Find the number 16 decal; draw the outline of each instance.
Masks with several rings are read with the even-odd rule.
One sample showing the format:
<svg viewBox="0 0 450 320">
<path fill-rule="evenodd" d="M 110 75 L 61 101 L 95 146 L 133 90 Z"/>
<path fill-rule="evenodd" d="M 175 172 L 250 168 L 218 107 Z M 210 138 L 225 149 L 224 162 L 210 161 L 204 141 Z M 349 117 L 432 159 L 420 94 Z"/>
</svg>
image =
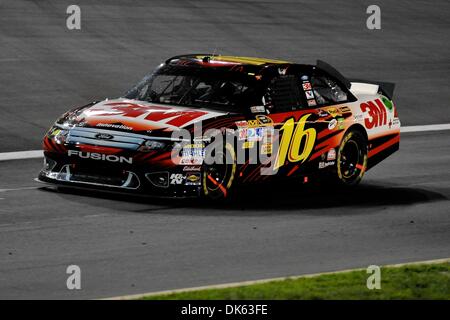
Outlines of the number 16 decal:
<svg viewBox="0 0 450 320">
<path fill-rule="evenodd" d="M 285 164 L 286 158 L 291 162 L 297 162 L 301 161 L 304 162 L 308 157 L 313 149 L 316 137 L 316 130 L 312 128 L 305 129 L 305 125 L 310 114 L 303 116 L 296 124 L 294 118 L 288 119 L 279 130 L 283 132 L 280 143 L 279 150 L 275 163 L 274 170 L 278 169 Z M 302 144 L 303 138 L 306 139 L 302 149 L 300 149 Z"/>
</svg>

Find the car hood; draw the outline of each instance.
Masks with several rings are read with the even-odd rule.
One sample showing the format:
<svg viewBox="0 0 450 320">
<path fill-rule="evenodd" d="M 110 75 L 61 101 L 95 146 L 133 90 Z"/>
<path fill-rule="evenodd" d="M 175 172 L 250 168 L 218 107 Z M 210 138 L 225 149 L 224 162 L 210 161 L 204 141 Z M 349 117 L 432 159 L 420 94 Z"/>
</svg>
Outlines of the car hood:
<svg viewBox="0 0 450 320">
<path fill-rule="evenodd" d="M 228 113 L 200 108 L 194 108 L 151 103 L 142 101 L 119 98 L 121 99 L 106 100 L 90 105 L 86 107 L 77 109 L 64 115 L 58 122 L 60 124 L 78 127 L 83 127 L 145 133 L 160 132 L 170 132 L 184 128 L 194 123 L 203 121 L 225 115 Z"/>
</svg>

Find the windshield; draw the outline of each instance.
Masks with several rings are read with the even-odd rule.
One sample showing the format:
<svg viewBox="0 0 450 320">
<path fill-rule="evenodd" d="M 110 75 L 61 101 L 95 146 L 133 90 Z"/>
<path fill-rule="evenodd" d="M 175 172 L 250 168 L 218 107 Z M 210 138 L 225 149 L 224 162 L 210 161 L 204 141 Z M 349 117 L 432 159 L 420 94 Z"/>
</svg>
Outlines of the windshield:
<svg viewBox="0 0 450 320">
<path fill-rule="evenodd" d="M 194 68 L 163 68 L 153 74 L 145 78 L 134 88 L 127 93 L 126 98 L 165 104 L 217 109 L 223 111 L 239 111 L 246 107 L 250 107 L 256 100 L 257 94 L 255 83 L 248 77 L 228 72 L 214 72 L 211 70 L 188 70 Z"/>
</svg>

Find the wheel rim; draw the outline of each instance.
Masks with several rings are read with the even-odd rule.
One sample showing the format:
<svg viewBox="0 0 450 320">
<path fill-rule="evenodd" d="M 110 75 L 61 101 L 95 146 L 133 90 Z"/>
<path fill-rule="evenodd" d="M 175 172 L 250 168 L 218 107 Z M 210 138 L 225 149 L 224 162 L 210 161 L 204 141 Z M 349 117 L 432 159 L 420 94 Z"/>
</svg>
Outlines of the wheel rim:
<svg viewBox="0 0 450 320">
<path fill-rule="evenodd" d="M 206 186 L 209 192 L 216 192 L 220 190 L 225 196 L 227 192 L 225 187 L 226 183 L 227 175 L 229 171 L 228 169 L 228 165 L 222 164 L 221 165 L 209 166 L 205 169 L 206 181 Z"/>
<path fill-rule="evenodd" d="M 367 164 L 367 149 L 365 140 L 356 133 L 350 132 L 345 137 L 339 149 L 337 161 L 337 173 L 339 180 L 347 185 L 354 185 L 359 182 L 364 174 Z"/>
<path fill-rule="evenodd" d="M 349 179 L 354 176 L 359 174 L 361 155 L 360 149 L 357 143 L 353 140 L 349 140 L 345 145 L 341 152 L 341 160 L 340 165 L 342 174 L 345 179 Z"/>
<path fill-rule="evenodd" d="M 228 192 L 232 184 L 236 170 L 236 163 L 233 161 L 231 164 L 227 162 L 227 153 L 230 153 L 232 159 L 235 160 L 235 154 L 232 146 L 228 145 L 227 144 L 225 152 L 221 152 L 218 156 L 222 157 L 222 163 L 217 163 L 205 166 L 203 170 L 203 186 L 205 195 L 209 197 L 214 199 L 227 197 L 229 192 Z"/>
</svg>

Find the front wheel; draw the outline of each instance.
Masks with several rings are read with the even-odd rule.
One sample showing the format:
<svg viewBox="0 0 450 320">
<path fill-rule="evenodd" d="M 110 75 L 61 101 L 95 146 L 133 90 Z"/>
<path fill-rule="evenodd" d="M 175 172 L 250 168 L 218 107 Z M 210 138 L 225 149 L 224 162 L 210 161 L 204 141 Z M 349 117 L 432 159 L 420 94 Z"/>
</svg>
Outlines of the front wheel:
<svg viewBox="0 0 450 320">
<path fill-rule="evenodd" d="M 207 198 L 216 200 L 223 199 L 228 197 L 233 183 L 236 171 L 236 154 L 231 144 L 227 143 L 223 151 L 216 155 L 216 158 L 220 157 L 222 159 L 221 163 L 205 164 L 203 167 L 203 172 L 202 185 L 203 193 Z"/>
<path fill-rule="evenodd" d="M 337 153 L 336 174 L 336 179 L 341 185 L 352 186 L 357 185 L 361 180 L 367 168 L 368 150 L 367 145 L 367 141 L 364 135 L 358 131 L 352 130 L 345 135 Z"/>
</svg>

